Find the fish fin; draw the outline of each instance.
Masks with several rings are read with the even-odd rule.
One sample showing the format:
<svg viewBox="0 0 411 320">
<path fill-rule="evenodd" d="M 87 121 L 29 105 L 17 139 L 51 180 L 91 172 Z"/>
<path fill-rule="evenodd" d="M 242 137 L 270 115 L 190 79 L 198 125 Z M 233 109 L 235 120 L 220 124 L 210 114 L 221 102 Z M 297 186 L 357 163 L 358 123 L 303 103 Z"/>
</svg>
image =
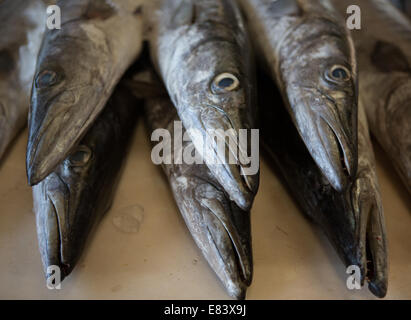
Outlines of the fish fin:
<svg viewBox="0 0 411 320">
<path fill-rule="evenodd" d="M 372 63 L 382 72 L 392 72 L 396 71 L 403 72 L 409 72 L 410 68 L 407 58 L 399 47 L 391 43 L 386 42 L 382 41 L 378 41 L 375 46 L 371 56 Z"/>
<path fill-rule="evenodd" d="M 196 10 L 195 5 L 192 0 L 182 0 L 179 5 L 171 21 L 171 25 L 176 28 L 180 26 L 194 24 L 196 19 Z"/>
</svg>

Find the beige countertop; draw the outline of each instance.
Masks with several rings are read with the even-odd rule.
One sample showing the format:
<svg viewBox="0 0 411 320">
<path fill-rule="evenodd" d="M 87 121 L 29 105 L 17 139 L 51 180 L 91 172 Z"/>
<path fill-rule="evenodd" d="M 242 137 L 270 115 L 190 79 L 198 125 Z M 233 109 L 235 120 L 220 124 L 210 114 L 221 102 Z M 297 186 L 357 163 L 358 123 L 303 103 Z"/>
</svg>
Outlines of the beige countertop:
<svg viewBox="0 0 411 320">
<path fill-rule="evenodd" d="M 159 167 L 154 166 L 150 159 L 150 145 L 142 123 L 140 121 L 113 205 L 89 240 L 85 251 L 73 273 L 63 282 L 61 290 L 48 290 L 44 278 L 37 243 L 31 191 L 26 182 L 25 169 L 25 157 L 26 131 L 21 134 L 0 167 L 0 298 L 5 299 L 221 299 L 230 299 L 198 250 L 178 212 L 171 193 Z M 366 288 L 355 291 L 347 290 L 345 268 L 321 231 L 304 217 L 279 180 L 262 159 L 260 189 L 252 211 L 252 227 L 254 262 L 254 279 L 247 295 L 247 299 L 364 299 L 373 298 Z M 378 171 L 386 217 L 390 264 L 388 298 L 395 299 L 411 299 L 411 200 L 379 147 L 377 153 Z"/>
</svg>

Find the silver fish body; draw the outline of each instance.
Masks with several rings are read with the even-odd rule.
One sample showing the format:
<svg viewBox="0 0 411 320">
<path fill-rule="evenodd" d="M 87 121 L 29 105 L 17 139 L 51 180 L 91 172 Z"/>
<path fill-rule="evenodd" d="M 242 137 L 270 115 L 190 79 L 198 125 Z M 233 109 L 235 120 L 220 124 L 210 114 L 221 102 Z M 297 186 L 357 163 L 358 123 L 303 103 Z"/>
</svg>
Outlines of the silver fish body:
<svg viewBox="0 0 411 320">
<path fill-rule="evenodd" d="M 407 189 L 411 193 L 411 65 L 411 24 L 409 20 L 391 5 L 388 0 L 361 1 L 335 0 L 335 5 L 343 13 L 347 5 L 359 5 L 362 11 L 361 29 L 352 31 L 357 51 L 360 70 L 359 77 L 360 100 L 365 108 L 371 131 L 391 159 Z"/>
<path fill-rule="evenodd" d="M 29 184 L 33 185 L 44 179 L 59 163 L 63 161 L 85 134 L 105 105 L 116 85 L 125 71 L 138 56 L 142 43 L 142 29 L 141 0 L 73 0 L 57 2 L 61 9 L 62 14 L 61 29 L 46 30 L 39 56 L 32 91 L 29 121 L 29 136 L 26 161 Z"/>
<path fill-rule="evenodd" d="M 272 85 L 260 85 L 260 83 L 270 83 L 267 75 L 259 82 L 261 102 L 261 131 L 264 149 L 280 170 L 285 181 L 290 191 L 302 209 L 313 221 L 319 225 L 326 235 L 347 267 L 353 265 L 358 266 L 361 272 L 361 278 L 362 284 L 367 278 L 369 288 L 377 297 L 385 297 L 387 289 L 388 279 L 387 247 L 383 211 L 373 152 L 364 111 L 360 104 L 358 128 L 358 172 L 352 185 L 343 192 L 338 192 L 333 188 L 317 166 L 306 149 L 289 116 L 284 110 L 278 94 L 273 93 Z"/>
<path fill-rule="evenodd" d="M 240 0 L 261 64 L 270 71 L 278 86 L 286 103 L 285 105 L 309 152 L 325 176 L 336 190 L 341 191 L 348 187 L 356 173 L 357 163 L 357 85 L 356 80 L 357 70 L 353 44 L 342 18 L 333 10 L 328 0 Z"/>
<path fill-rule="evenodd" d="M 147 23 L 150 29 L 149 38 L 152 59 L 164 83 L 181 119 L 193 142 L 214 175 L 230 196 L 240 207 L 246 210 L 250 208 L 259 184 L 259 173 L 245 174 L 245 165 L 238 160 L 243 155 L 250 154 L 250 144 L 245 147 L 237 142 L 226 146 L 223 156 L 211 135 L 219 130 L 225 131 L 232 130 L 238 135 L 240 129 L 250 130 L 255 127 L 256 106 L 254 99 L 255 78 L 248 36 L 235 1 L 229 0 L 188 0 L 178 1 L 154 0 L 148 7 Z M 227 155 L 234 155 L 235 160 L 232 164 L 226 159 Z M 213 164 L 217 158 L 218 165 Z"/>
<path fill-rule="evenodd" d="M 190 232 L 205 258 L 220 280 L 225 287 L 229 295 L 237 299 L 244 299 L 247 287 L 251 284 L 253 267 L 252 263 L 250 213 L 239 208 L 234 202 L 230 200 L 229 196 L 205 164 L 188 163 L 172 164 L 163 164 L 163 169 L 168 179 L 176 202 Z M 177 138 L 174 134 L 176 126 L 180 125 L 185 134 L 176 110 L 167 94 L 157 94 L 157 96 L 148 96 L 145 104 L 146 118 L 150 131 L 158 129 L 165 129 L 170 132 L 171 144 Z M 181 147 L 183 152 L 192 152 L 196 149 L 190 139 L 185 139 Z M 155 81 L 150 84 L 155 86 Z"/>
<path fill-rule="evenodd" d="M 36 217 L 37 230 L 39 247 L 46 276 L 49 276 L 46 269 L 52 265 L 60 267 L 62 280 L 69 275 L 78 261 L 90 232 L 110 206 L 116 188 L 116 184 L 136 122 L 138 109 L 135 100 L 128 91 L 117 87 L 103 111 L 78 145 L 74 148 L 69 156 L 60 163 L 54 171 L 38 184 L 33 187 L 34 210 Z"/>
<path fill-rule="evenodd" d="M 0 38 L 0 158 L 1 158 L 9 144 L 16 135 L 26 124 L 29 105 L 29 99 L 32 79 L 35 71 L 36 60 L 45 26 L 46 8 L 42 0 L 5 0 L 0 3 L 0 30 L 2 34 Z"/>
</svg>

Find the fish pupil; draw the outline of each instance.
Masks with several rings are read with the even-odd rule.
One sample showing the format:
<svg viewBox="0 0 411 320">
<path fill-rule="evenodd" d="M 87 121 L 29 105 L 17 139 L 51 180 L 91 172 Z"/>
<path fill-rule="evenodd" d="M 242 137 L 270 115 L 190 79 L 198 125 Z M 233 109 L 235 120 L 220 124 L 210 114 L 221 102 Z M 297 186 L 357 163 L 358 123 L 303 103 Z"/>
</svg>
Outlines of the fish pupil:
<svg viewBox="0 0 411 320">
<path fill-rule="evenodd" d="M 37 86 L 40 87 L 44 87 L 49 86 L 55 83 L 56 81 L 57 76 L 54 72 L 50 71 L 45 71 L 41 73 L 40 73 L 38 78 L 37 81 Z"/>
<path fill-rule="evenodd" d="M 221 80 L 220 80 L 218 84 L 219 87 L 224 89 L 230 87 L 232 84 L 233 86 L 234 80 L 230 78 L 225 78 Z"/>
<path fill-rule="evenodd" d="M 345 79 L 347 78 L 347 74 L 345 70 L 341 68 L 336 68 L 336 69 L 332 71 L 332 76 L 335 78 L 340 80 Z"/>
<path fill-rule="evenodd" d="M 88 153 L 84 151 L 78 151 L 72 155 L 70 160 L 75 163 L 83 163 L 87 162 L 87 161 L 89 157 Z"/>
</svg>

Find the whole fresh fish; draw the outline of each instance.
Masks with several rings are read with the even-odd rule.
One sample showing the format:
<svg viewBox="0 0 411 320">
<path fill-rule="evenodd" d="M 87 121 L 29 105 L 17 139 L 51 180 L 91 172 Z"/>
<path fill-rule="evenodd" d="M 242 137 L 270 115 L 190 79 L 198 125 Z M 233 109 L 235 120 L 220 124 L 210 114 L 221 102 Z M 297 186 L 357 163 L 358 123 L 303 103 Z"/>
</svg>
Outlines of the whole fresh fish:
<svg viewBox="0 0 411 320">
<path fill-rule="evenodd" d="M 79 258 L 91 229 L 109 208 L 116 188 L 116 184 L 136 122 L 138 109 L 134 98 L 128 90 L 118 87 L 113 94 L 103 111 L 78 145 L 72 150 L 71 154 L 58 165 L 54 171 L 38 184 L 33 187 L 34 209 L 36 217 L 39 246 L 45 273 L 48 277 L 47 267 L 54 265 L 59 266 L 62 280 L 70 274 Z"/>
<path fill-rule="evenodd" d="M 41 44 L 42 35 L 44 31 L 46 18 L 46 7 L 42 0 L 5 0 L 0 2 L 0 30 L 2 34 L 0 38 L 0 159 L 7 147 L 15 136 L 26 124 L 29 105 L 29 99 L 32 79 L 34 74 L 37 55 Z"/>
<path fill-rule="evenodd" d="M 41 181 L 63 161 L 78 143 L 104 107 L 114 88 L 125 71 L 139 54 L 142 42 L 142 29 L 141 0 L 72 0 L 56 2 L 61 11 L 61 29 L 47 30 L 39 55 L 33 84 L 29 122 L 29 136 L 26 162 L 29 185 L 33 185 Z"/>
<path fill-rule="evenodd" d="M 411 1 L 407 0 L 391 0 L 391 1 L 398 9 L 404 13 L 409 17 L 411 17 Z"/>
<path fill-rule="evenodd" d="M 292 120 L 314 160 L 330 183 L 336 190 L 341 191 L 347 188 L 356 175 L 357 161 L 357 90 L 356 75 L 357 71 L 352 40 L 345 27 L 344 20 L 333 11 L 328 0 L 240 0 L 258 53 L 262 64 L 270 71 L 280 90 Z"/>
<path fill-rule="evenodd" d="M 254 145 L 242 143 L 238 138 L 240 129 L 246 130 L 250 139 L 250 129 L 255 128 L 256 106 L 253 95 L 254 85 L 253 61 L 250 51 L 250 45 L 241 15 L 234 0 L 154 0 L 147 3 L 147 24 L 150 31 L 148 35 L 152 59 L 166 86 L 173 103 L 194 145 L 218 181 L 237 205 L 245 210 L 250 208 L 258 187 L 259 180 L 258 159 L 258 154 L 253 156 L 252 151 L 258 151 L 258 140 Z M 215 140 L 213 135 L 223 139 L 221 131 L 234 133 L 237 139 L 232 139 L 230 144 L 223 140 L 223 149 Z M 251 154 L 251 167 L 244 160 Z M 229 155 L 233 161 L 226 160 Z"/>
<path fill-rule="evenodd" d="M 305 213 L 320 226 L 333 245 L 346 266 L 357 266 L 361 272 L 361 284 L 366 279 L 371 292 L 380 298 L 386 295 L 388 278 L 387 263 L 387 249 L 384 218 L 372 147 L 368 131 L 366 118 L 361 104 L 359 111 L 358 134 L 358 172 L 353 184 L 344 192 L 337 192 L 318 168 L 306 149 L 289 116 L 282 105 L 279 93 L 274 92 L 268 75 L 262 77 L 258 84 L 260 88 L 261 124 L 261 133 L 264 147 L 268 155 L 279 167 L 289 189 Z"/>
<path fill-rule="evenodd" d="M 408 190 L 411 194 L 411 60 L 411 22 L 386 0 L 362 1 L 334 0 L 335 6 L 344 13 L 348 5 L 359 5 L 363 13 L 361 19 L 361 29 L 352 31 L 353 36 L 357 50 L 360 71 L 359 78 L 360 100 L 365 107 L 371 131 L 391 159 Z"/>
<path fill-rule="evenodd" d="M 163 165 L 164 172 L 167 176 L 177 204 L 189 230 L 198 246 L 211 267 L 215 272 L 231 296 L 238 299 L 245 299 L 246 289 L 250 284 L 252 277 L 252 257 L 251 246 L 250 213 L 239 208 L 230 198 L 205 164 L 184 164 L 175 164 Z M 181 122 L 169 97 L 165 96 L 147 100 L 145 108 L 150 129 L 165 128 L 171 133 L 171 141 L 175 142 L 173 133 L 176 125 Z M 194 146 L 191 141 L 185 141 L 181 147 L 185 150 L 193 150 Z"/>
</svg>

